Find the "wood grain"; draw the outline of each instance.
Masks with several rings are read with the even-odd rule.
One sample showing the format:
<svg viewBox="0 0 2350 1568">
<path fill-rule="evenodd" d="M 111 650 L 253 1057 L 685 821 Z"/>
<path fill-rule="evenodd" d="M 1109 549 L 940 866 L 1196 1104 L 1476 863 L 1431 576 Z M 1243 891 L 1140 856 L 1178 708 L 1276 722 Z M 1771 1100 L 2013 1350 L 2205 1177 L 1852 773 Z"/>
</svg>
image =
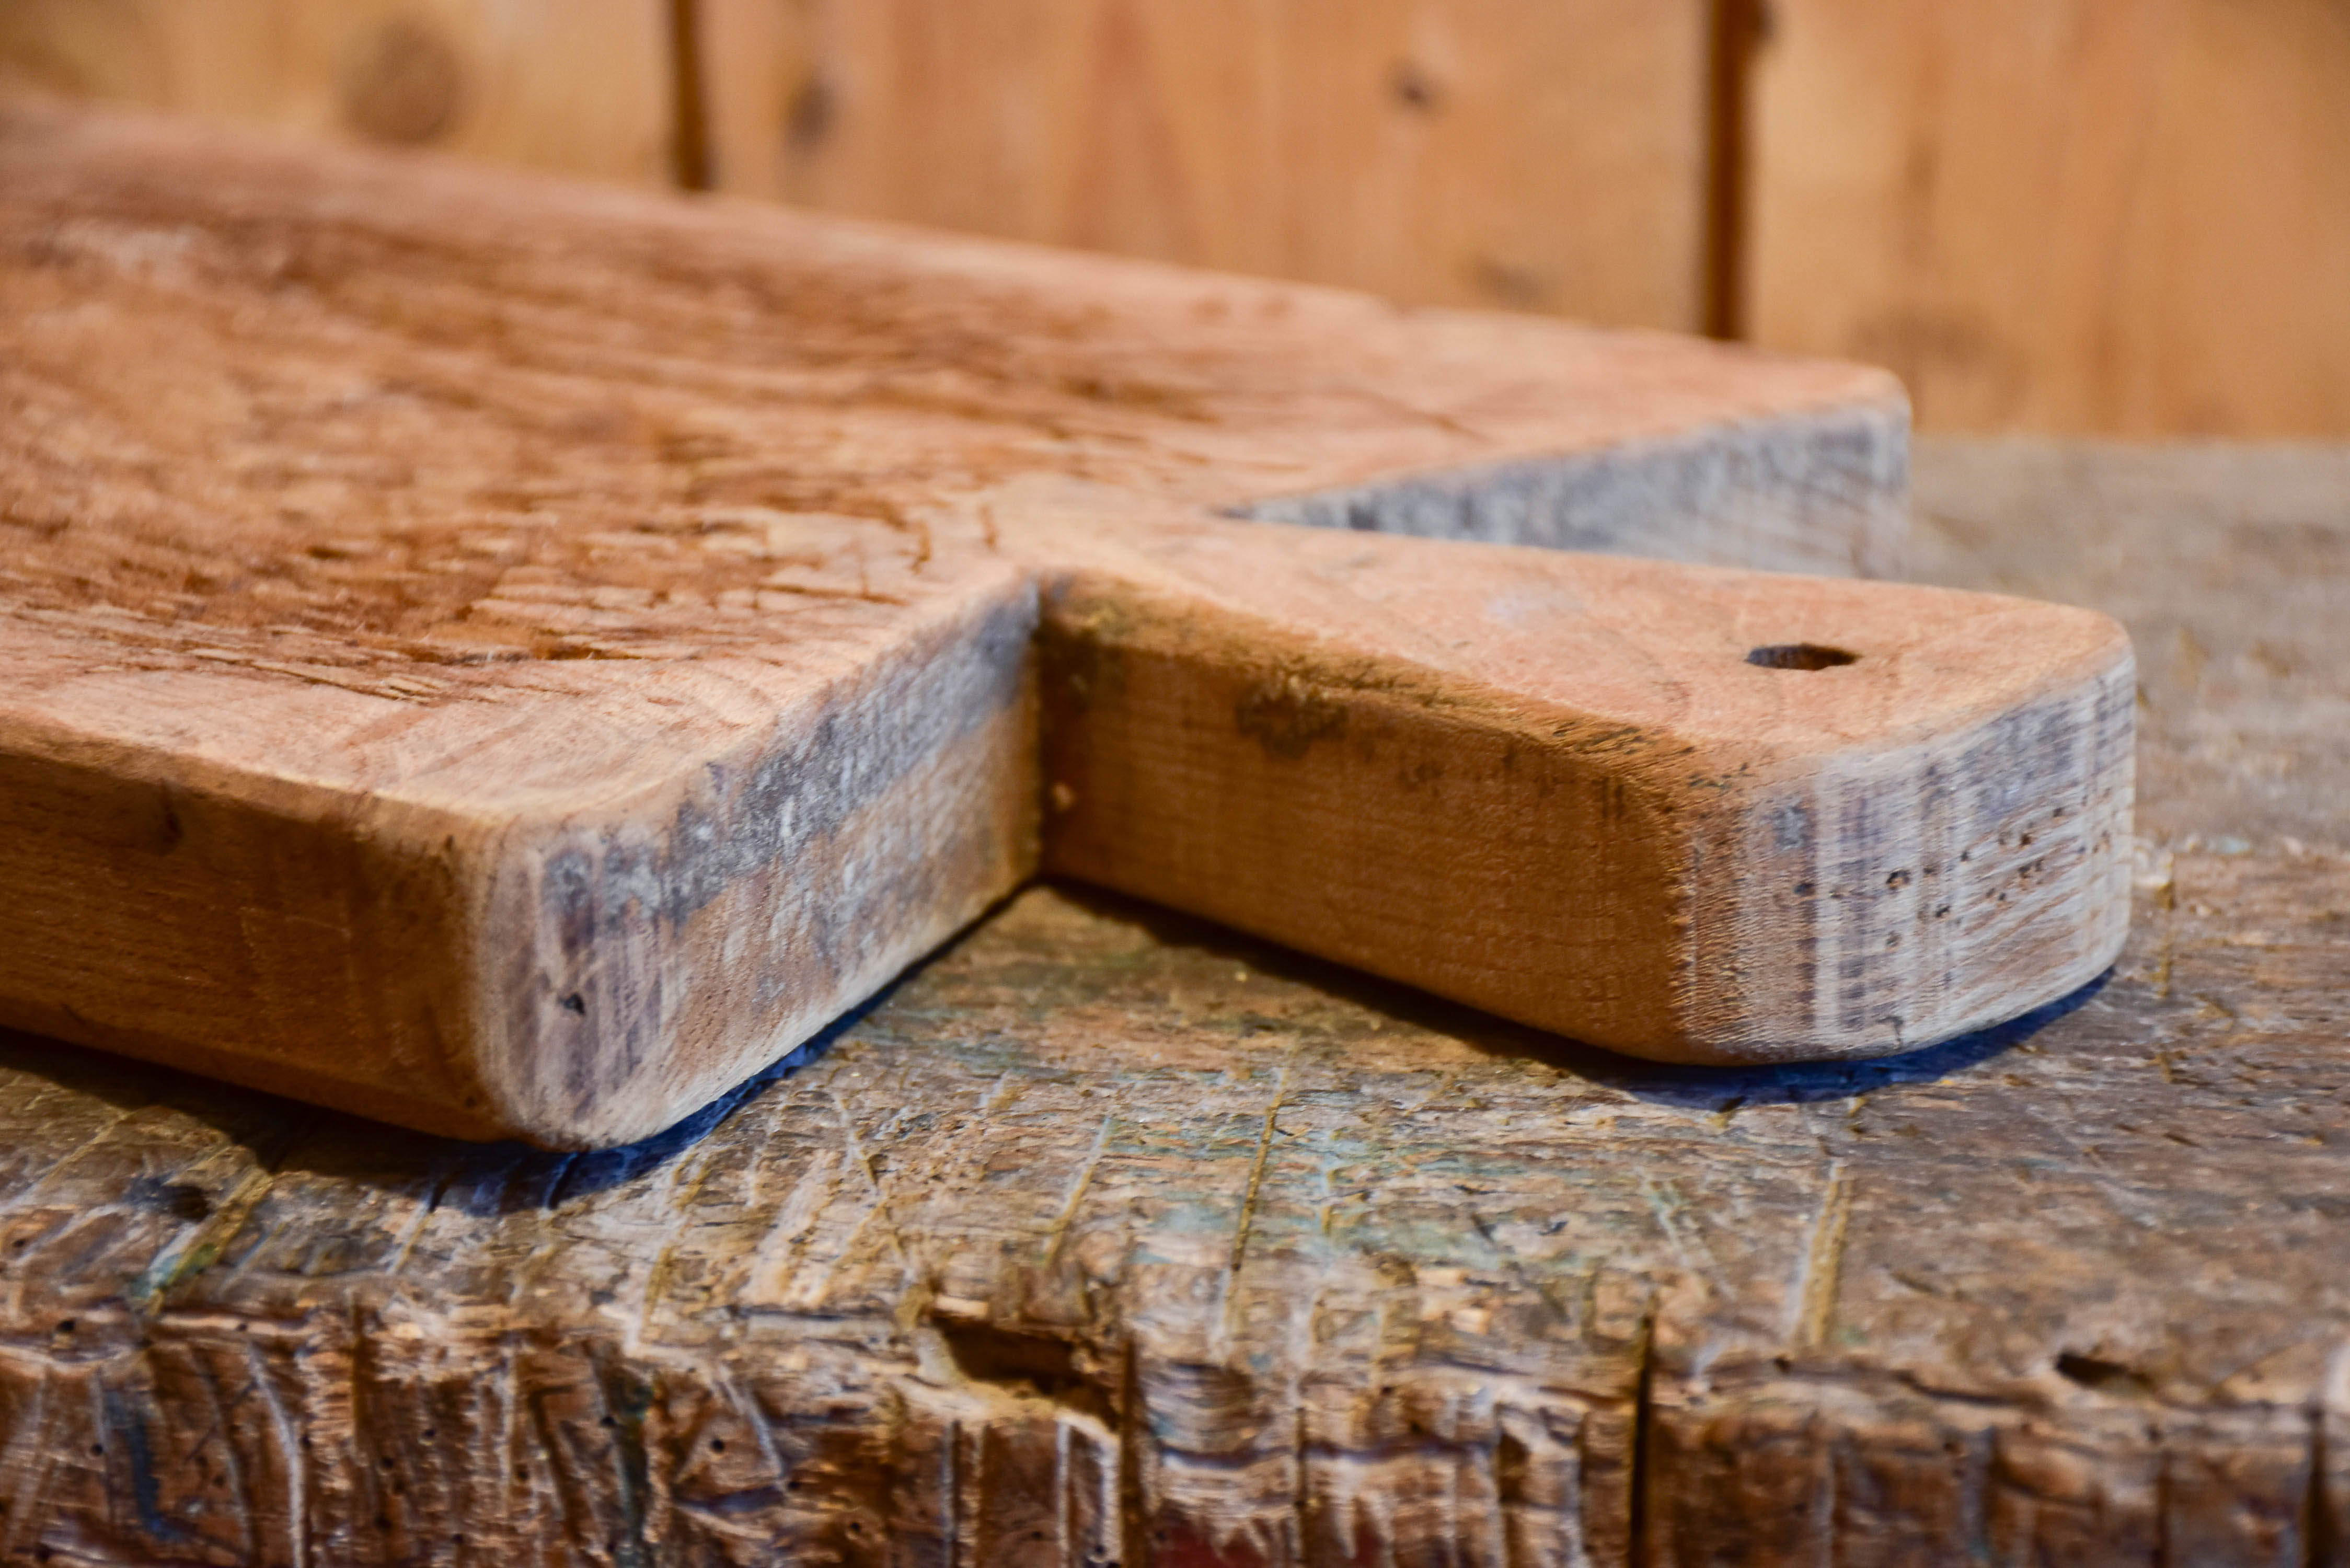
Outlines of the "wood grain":
<svg viewBox="0 0 2350 1568">
<path fill-rule="evenodd" d="M 2224 0 L 2006 0 L 1966 7 L 1854 0 L 1784 0 L 1755 66 L 1747 322 L 1756 342 L 1889 365 L 1908 384 L 1925 423 L 1937 430 L 2309 438 L 2350 431 L 2350 14 L 2331 0 L 2239 5 Z"/>
<path fill-rule="evenodd" d="M 1898 452 L 1899 405 L 1881 376 L 1711 347 L 1442 314 L 1353 297 L 411 161 L 262 148 L 177 128 L 22 109 L 2 135 L 13 555 L 5 686 L 10 1018 L 437 1131 L 604 1144 L 656 1131 L 813 1033 L 994 899 L 1035 866 L 1038 808 L 1075 788 L 1065 864 L 1586 1037 L 1673 1057 L 1893 1050 L 2011 1013 L 2078 984 L 2110 960 L 2126 831 L 2127 644 L 2101 618 L 1920 590 L 1710 576 L 1691 567 L 1218 520 L 1253 499 L 1384 523 L 1378 483 L 1399 472 L 1396 521 L 1538 524 L 1555 538 L 1576 523 L 1585 452 L 1638 477 L 1725 430 L 1846 504 L 1814 505 L 1800 530 L 1751 500 L 1728 517 L 1669 515 L 1624 542 L 1781 562 L 1798 553 L 1877 559 L 1888 508 L 1865 486 Z M 1138 695 L 1062 726 L 1046 746 L 1103 779 L 1158 776 L 1152 731 L 1242 681 L 1237 722 L 1223 721 L 1167 776 L 1197 791 L 1140 794 L 1039 775 L 1031 635 L 1041 590 L 1061 639 L 1121 617 L 1195 630 L 1197 693 Z M 1484 858 L 1431 857 L 1426 887 L 1324 870 L 1337 923 L 1300 927 L 1280 877 L 1234 873 L 1312 800 L 1331 855 L 1386 859 L 1407 838 L 1345 846 L 1349 818 L 1407 822 L 1416 802 L 1380 806 L 1384 773 L 1333 793 L 1330 763 L 1406 719 L 1399 760 L 1418 776 L 1446 749 L 1499 763 L 1460 799 Z M 1365 711 L 1348 748 L 1326 748 L 1286 779 L 1245 691 L 1344 717 L 1343 683 L 1441 715 Z M 1827 640 L 1859 656 L 1849 671 L 1763 670 L 1752 646 Z M 1503 909 L 1527 945 L 1463 967 L 1489 926 L 1431 926 L 1429 911 Z M 1539 795 L 1576 802 L 1527 842 L 1521 898 L 1492 891 Z M 1125 843 L 1197 817 L 1186 856 L 1121 861 Z M 1149 652 L 1112 628 L 1091 655 Z"/>
<path fill-rule="evenodd" d="M 653 184 L 669 181 L 674 118 L 665 0 L 12 0 L 0 9 L 0 79 L 13 76 L 78 96 L 249 121 L 293 131 L 417 145 L 583 175 Z"/>
<path fill-rule="evenodd" d="M 1709 6 L 1697 1 L 1332 0 L 1162 5 L 1127 0 L 893 0 L 884 3 L 706 0 L 702 11 L 712 141 L 720 187 L 838 210 L 1368 289 L 1398 299 L 1556 312 L 1606 323 L 1695 330 L 1703 324 Z"/>
<path fill-rule="evenodd" d="M 443 1142 L 40 1039 L 0 1040 L 0 1551 L 50 1562 L 338 1563 L 825 1562 L 1664 1563 L 1977 1561 L 2325 1563 L 2350 1519 L 2350 1412 L 2339 1377 L 2350 1322 L 2337 1256 L 2350 1195 L 2341 1069 L 2350 863 L 2341 853 L 2344 626 L 2329 597 L 2350 575 L 2349 452 L 1927 444 L 1920 456 L 1921 559 L 1947 584 L 2087 600 L 2125 614 L 2149 657 L 2143 857 L 2131 946 L 2104 987 L 2020 1025 L 1894 1061 L 1728 1072 L 1628 1064 L 1138 904 L 1032 888 L 781 1073 L 658 1141 L 585 1157 Z M 2209 653 L 2194 681 L 2169 659 L 2183 628 Z"/>
<path fill-rule="evenodd" d="M 1043 650 L 1048 870 L 1142 896 L 1586 1041 L 1655 1059 L 1723 1063 L 1893 1053 L 2000 1022 L 2074 990 L 2113 961 L 2126 923 L 2133 670 L 2126 636 L 2105 616 L 2008 598 L 1493 548 L 1461 550 L 1320 532 L 1278 542 L 1231 526 L 1140 535 L 1116 552 L 1097 545 L 1046 578 Z M 1774 668 L 1754 656 L 1801 649 L 1829 666 Z"/>
</svg>

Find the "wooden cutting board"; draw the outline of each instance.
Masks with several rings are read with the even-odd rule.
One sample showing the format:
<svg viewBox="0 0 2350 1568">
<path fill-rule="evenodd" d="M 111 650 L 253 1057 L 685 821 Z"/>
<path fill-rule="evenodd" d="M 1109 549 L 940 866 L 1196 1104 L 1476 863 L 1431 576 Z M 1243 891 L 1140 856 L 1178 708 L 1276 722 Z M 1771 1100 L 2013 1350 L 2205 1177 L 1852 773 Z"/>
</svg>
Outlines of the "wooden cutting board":
<svg viewBox="0 0 2350 1568">
<path fill-rule="evenodd" d="M 2133 678 L 2126 638 L 2101 615 L 1993 597 L 1687 563 L 1883 571 L 1898 549 L 1902 410 L 1881 374 L 1658 337 L 1387 306 L 1357 296 L 379 156 L 290 148 L 33 104 L 0 111 L 0 1021 L 442 1133 L 582 1147 L 642 1137 L 791 1049 L 1040 868 L 1156 898 L 1590 1042 L 1671 1061 L 1745 1062 L 1898 1052 L 2022 1012 L 2108 965 L 2126 922 Z M 1675 563 L 1464 541 L 1636 546 Z"/>
</svg>

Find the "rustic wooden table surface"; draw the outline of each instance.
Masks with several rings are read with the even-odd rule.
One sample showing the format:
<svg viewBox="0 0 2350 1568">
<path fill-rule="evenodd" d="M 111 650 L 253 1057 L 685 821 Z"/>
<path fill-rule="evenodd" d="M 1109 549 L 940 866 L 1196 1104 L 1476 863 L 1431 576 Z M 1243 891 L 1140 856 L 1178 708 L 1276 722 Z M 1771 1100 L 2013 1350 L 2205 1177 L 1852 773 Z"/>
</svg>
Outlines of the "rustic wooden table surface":
<svg viewBox="0 0 2350 1568">
<path fill-rule="evenodd" d="M 2350 452 L 1924 444 L 1918 575 L 2100 606 L 2132 627 L 2141 659 L 2140 893 L 2131 949 L 2109 980 L 2018 1025 L 1895 1061 L 1834 1068 L 1703 1073 L 1617 1060 L 1144 909 L 1052 887 L 1021 895 L 804 1057 L 670 1134 L 630 1150 L 581 1157 L 435 1141 L 42 1040 L 0 1040 L 0 1557 L 52 1563 L 2338 1563 L 2350 1511 Z"/>
</svg>

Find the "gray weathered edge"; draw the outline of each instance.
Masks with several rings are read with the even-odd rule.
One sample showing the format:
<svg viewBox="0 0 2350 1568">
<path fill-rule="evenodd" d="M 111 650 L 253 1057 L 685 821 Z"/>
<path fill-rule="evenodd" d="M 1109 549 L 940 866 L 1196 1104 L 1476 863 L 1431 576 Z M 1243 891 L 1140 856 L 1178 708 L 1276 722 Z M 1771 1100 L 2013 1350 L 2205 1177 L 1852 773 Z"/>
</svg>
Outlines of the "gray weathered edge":
<svg viewBox="0 0 2350 1568">
<path fill-rule="evenodd" d="M 1317 526 L 1643 556 L 1699 564 L 1880 578 L 1898 576 L 1904 566 L 1908 523 L 1908 410 L 1891 400 L 1849 404 L 1817 412 L 1735 421 L 1594 451 L 1550 454 L 1374 481 L 1346 488 L 1269 498 L 1232 509 L 1232 515 Z"/>
</svg>

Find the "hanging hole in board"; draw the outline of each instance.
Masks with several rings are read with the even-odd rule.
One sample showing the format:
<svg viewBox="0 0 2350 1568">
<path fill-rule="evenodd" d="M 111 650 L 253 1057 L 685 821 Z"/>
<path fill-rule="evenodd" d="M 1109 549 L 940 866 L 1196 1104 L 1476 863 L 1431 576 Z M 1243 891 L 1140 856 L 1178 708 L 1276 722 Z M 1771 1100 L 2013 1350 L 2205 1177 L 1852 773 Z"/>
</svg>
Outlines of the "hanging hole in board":
<svg viewBox="0 0 2350 1568">
<path fill-rule="evenodd" d="M 1759 646 L 1747 652 L 1746 660 L 1749 664 L 1772 669 L 1813 671 L 1856 663 L 1860 656 L 1846 649 L 1810 643 Z"/>
</svg>

